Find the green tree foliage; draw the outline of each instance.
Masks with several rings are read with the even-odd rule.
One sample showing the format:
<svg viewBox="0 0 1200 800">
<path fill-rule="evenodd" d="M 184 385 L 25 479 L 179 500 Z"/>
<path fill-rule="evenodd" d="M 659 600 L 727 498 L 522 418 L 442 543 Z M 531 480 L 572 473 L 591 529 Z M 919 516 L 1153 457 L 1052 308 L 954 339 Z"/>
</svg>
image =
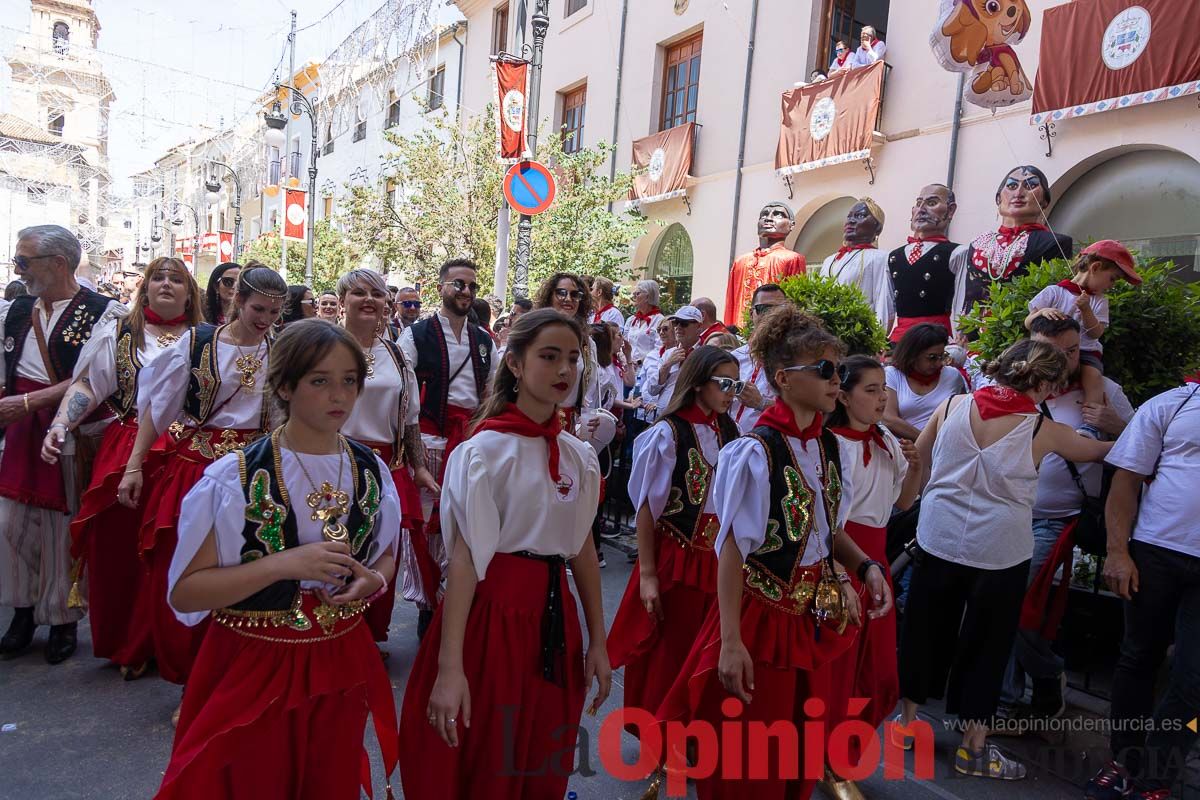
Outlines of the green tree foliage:
<svg viewBox="0 0 1200 800">
<path fill-rule="evenodd" d="M 339 277 L 357 264 L 358 258 L 353 247 L 348 245 L 340 232 L 332 226 L 328 220 L 316 221 L 314 232 L 313 284 L 310 288 L 316 293 L 333 289 Z M 246 249 L 246 257 L 242 260 L 256 259 L 276 269 L 281 261 L 280 236 L 278 231 L 270 231 L 251 242 Z M 306 243 L 302 241 L 287 241 L 287 262 L 286 279 L 289 284 L 305 284 Z"/>
<path fill-rule="evenodd" d="M 1105 374 L 1122 387 L 1132 402 L 1138 404 L 1163 391 L 1179 385 L 1184 377 L 1200 368 L 1200 286 L 1179 282 L 1172 274 L 1177 269 L 1171 261 L 1153 261 L 1138 265 L 1144 284 L 1135 287 L 1124 281 L 1118 282 L 1109 294 L 1111 322 L 1103 336 Z M 992 284 L 989 304 L 976 304 L 970 315 L 960 319 L 959 326 L 968 333 L 978 333 L 976 347 L 984 357 L 995 357 L 1007 347 L 1027 334 L 1023 322 L 1029 312 L 1028 304 L 1040 290 L 1071 276 L 1070 261 L 1055 260 L 1033 267 L 1029 273 L 1010 282 Z"/>
<path fill-rule="evenodd" d="M 786 295 L 802 309 L 820 318 L 828 330 L 844 342 L 850 354 L 878 355 L 886 346 L 886 334 L 862 292 L 855 287 L 841 284 L 831 277 L 824 277 L 814 274 L 803 274 L 784 279 L 780 285 Z"/>
</svg>

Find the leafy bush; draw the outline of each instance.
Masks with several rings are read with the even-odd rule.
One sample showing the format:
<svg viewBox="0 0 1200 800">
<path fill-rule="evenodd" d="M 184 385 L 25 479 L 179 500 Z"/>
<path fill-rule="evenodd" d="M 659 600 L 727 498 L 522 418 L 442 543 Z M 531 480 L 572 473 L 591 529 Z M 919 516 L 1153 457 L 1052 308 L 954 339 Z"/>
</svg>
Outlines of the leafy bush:
<svg viewBox="0 0 1200 800">
<path fill-rule="evenodd" d="M 1171 261 L 1150 261 L 1138 265 L 1144 283 L 1135 287 L 1125 281 L 1119 281 L 1109 294 L 1111 323 L 1101 338 L 1104 348 L 1103 359 L 1106 375 L 1122 386 L 1128 397 L 1136 405 L 1165 390 L 1180 385 L 1184 376 L 1195 372 L 1200 365 L 1200 286 L 1182 283 L 1171 275 L 1177 269 Z M 975 346 L 984 357 L 995 357 L 1005 348 L 1026 335 L 1023 325 L 1030 301 L 1041 289 L 1071 276 L 1070 261 L 1054 260 L 1031 268 L 1030 273 L 1005 284 L 993 284 L 988 305 L 976 304 L 971 314 L 959 320 L 960 328 L 969 333 L 979 332 Z"/>
<path fill-rule="evenodd" d="M 783 279 L 780 285 L 785 294 L 802 309 L 820 318 L 828 330 L 844 342 L 850 354 L 876 355 L 886 348 L 886 334 L 861 291 L 855 287 L 839 284 L 833 277 L 823 277 L 813 274 L 804 274 Z"/>
</svg>

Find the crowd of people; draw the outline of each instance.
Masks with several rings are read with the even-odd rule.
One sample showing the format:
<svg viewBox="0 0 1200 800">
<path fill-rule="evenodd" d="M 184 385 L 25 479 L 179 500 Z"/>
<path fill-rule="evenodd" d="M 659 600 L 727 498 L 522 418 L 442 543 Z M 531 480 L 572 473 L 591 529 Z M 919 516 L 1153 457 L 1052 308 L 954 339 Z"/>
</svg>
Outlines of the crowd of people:
<svg viewBox="0 0 1200 800">
<path fill-rule="evenodd" d="M 964 724 L 954 764 L 960 774 L 1015 781 L 1027 768 L 988 738 L 998 719 L 1063 713 L 1064 665 L 1053 649 L 1076 539 L 1100 499 L 1104 460 L 1111 466 L 1105 580 L 1126 601 L 1125 632 L 1112 695 L 1114 721 L 1190 719 L 1198 702 L 1193 607 L 1200 596 L 1200 515 L 1189 479 L 1200 462 L 1200 386 L 1171 389 L 1135 411 L 1103 369 L 1101 340 L 1110 316 L 1105 294 L 1119 280 L 1140 283 L 1135 260 L 1117 241 L 1092 244 L 1075 259 L 1075 273 L 1031 302 L 1027 336 L 990 360 L 976 359 L 956 320 L 992 287 L 1073 246 L 1036 219 L 1050 201 L 1044 174 L 1024 166 L 1007 174 L 995 197 L 1003 225 L 961 246 L 946 238 L 955 195 L 936 183 L 917 193 L 908 242 L 887 254 L 877 249 L 885 215 L 870 198 L 854 204 L 841 249 L 813 271 L 858 288 L 892 339 L 889 353 L 849 355 L 841 339 L 766 277 L 805 272 L 804 258 L 781 247 L 794 221 L 786 204 L 768 204 L 758 222 L 763 246 L 734 265 L 724 320 L 707 296 L 664 314 L 656 281 L 634 283 L 626 318 L 613 282 L 560 271 L 506 309 L 481 297 L 476 264 L 450 258 L 436 276 L 437 308 L 423 309 L 419 287 L 390 287 L 377 271 L 348 270 L 329 293 L 286 284 L 275 270 L 255 262 L 220 264 L 202 290 L 182 260 L 156 257 L 117 299 L 78 284 L 79 241 L 53 224 L 21 230 L 14 260 L 23 289 L 1 308 L 0 604 L 14 609 L 0 658 L 25 655 L 39 626 L 50 626 L 44 660 L 58 665 L 76 651 L 78 620 L 90 615 L 93 651 L 133 681 L 149 671 L 183 687 L 173 747 L 157 797 L 349 797 L 372 785 L 362 740 L 370 714 L 389 781 L 395 769 L 409 798 L 553 798 L 565 795 L 581 714 L 604 708 L 616 668 L 624 668 L 624 709 L 720 729 L 724 719 L 802 726 L 811 700 L 828 710 L 825 729 L 857 719 L 911 748 L 922 704 L 941 697 Z M 1182 726 L 1113 725 L 1113 759 L 1088 786 L 1089 798 L 1165 800 L 1194 734 Z M 840 798 L 862 793 L 830 764 L 821 775 L 788 773 L 789 753 L 770 752 L 766 779 L 722 765 L 749 763 L 750 741 L 730 740 L 697 788 L 700 798 L 807 797 L 820 779 Z M 628 459 L 636 541 L 633 570 L 610 629 L 605 626 L 599 570 L 606 566 L 600 511 L 614 459 Z M 418 607 L 420 645 L 398 713 L 383 662 L 396 595 Z M 1171 684 L 1155 708 L 1154 677 L 1175 634 Z M 689 755 L 665 752 L 655 767 L 648 797 Z"/>
</svg>

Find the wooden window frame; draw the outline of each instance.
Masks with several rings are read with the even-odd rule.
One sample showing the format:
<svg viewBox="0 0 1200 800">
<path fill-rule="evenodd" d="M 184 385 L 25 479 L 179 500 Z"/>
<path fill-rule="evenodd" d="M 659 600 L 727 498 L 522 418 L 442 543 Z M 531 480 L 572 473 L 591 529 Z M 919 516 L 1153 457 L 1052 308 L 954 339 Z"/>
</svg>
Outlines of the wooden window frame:
<svg viewBox="0 0 1200 800">
<path fill-rule="evenodd" d="M 564 0 L 564 18 L 567 18 L 587 8 L 589 4 L 589 0 Z"/>
<path fill-rule="evenodd" d="M 427 93 L 427 110 L 432 111 L 445 107 L 445 65 L 441 65 L 431 72 L 428 82 Z"/>
<path fill-rule="evenodd" d="M 563 152 L 569 154 L 579 152 L 583 146 L 583 136 L 586 119 L 587 91 L 587 82 L 580 86 L 563 93 L 561 128 L 563 139 Z"/>
<path fill-rule="evenodd" d="M 508 31 L 510 20 L 510 6 L 507 2 L 494 8 L 492 19 L 492 30 L 491 53 L 495 55 L 506 51 L 508 43 Z"/>
<path fill-rule="evenodd" d="M 660 104 L 659 132 L 685 123 L 697 121 L 699 82 L 702 58 L 703 32 L 701 32 L 665 47 Z M 686 83 L 680 86 L 676 79 L 676 68 L 684 63 L 689 64 L 686 75 Z M 683 114 L 675 113 L 675 98 L 682 93 L 687 110 Z M 695 106 L 686 99 L 695 89 Z"/>
</svg>

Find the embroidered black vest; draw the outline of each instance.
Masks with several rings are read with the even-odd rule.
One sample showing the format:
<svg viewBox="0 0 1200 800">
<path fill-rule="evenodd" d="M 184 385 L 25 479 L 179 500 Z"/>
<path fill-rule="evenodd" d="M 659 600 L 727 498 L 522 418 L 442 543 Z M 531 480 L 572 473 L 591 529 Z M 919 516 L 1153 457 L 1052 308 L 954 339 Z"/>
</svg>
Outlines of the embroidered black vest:
<svg viewBox="0 0 1200 800">
<path fill-rule="evenodd" d="M 450 364 L 446 341 L 439 317 L 435 315 L 417 322 L 411 328 L 417 354 L 417 362 L 414 367 L 421 393 L 421 417 L 431 420 L 439 430 L 444 430 L 450 378 L 462 366 L 465 370 L 468 365 Z M 491 367 L 492 341 L 484 330 L 466 321 L 464 326 L 468 336 L 471 364 L 478 397 L 481 403 L 486 394 L 487 382 Z"/>
<path fill-rule="evenodd" d="M 89 340 L 95 325 L 103 315 L 112 299 L 82 287 L 69 302 L 53 328 L 45 333 L 50 364 L 59 382 L 70 378 L 83 345 Z M 32 327 L 34 305 L 37 298 L 25 294 L 11 302 L 4 325 L 5 375 L 5 394 L 15 393 L 14 385 L 21 356 Z"/>
<path fill-rule="evenodd" d="M 110 408 L 118 419 L 123 421 L 136 412 L 137 382 L 143 364 L 138 346 L 127 320 L 123 319 L 118 323 L 115 348 L 116 389 L 106 401 Z"/>
<path fill-rule="evenodd" d="M 708 463 L 704 456 L 693 425 L 676 415 L 671 415 L 655 423 L 669 425 L 676 447 L 676 456 L 668 502 L 658 522 L 677 542 L 685 546 L 696 545 L 704 549 L 712 549 L 717 530 L 701 530 L 701 516 L 711 490 L 715 466 Z M 740 435 L 736 426 L 725 414 L 718 417 L 718 449 Z M 697 542 L 698 535 L 705 541 Z"/>
<path fill-rule="evenodd" d="M 215 410 L 215 401 L 222 383 L 218 361 L 217 337 L 223 326 L 215 326 L 202 322 L 192 332 L 189 359 L 190 376 L 183 409 L 193 426 L 202 428 Z M 256 387 L 255 391 L 261 391 L 263 395 L 263 408 L 259 429 L 266 430 L 269 404 L 266 391 Z M 270 353 L 270 338 L 266 342 L 266 353 Z M 264 376 L 260 374 L 259 381 L 265 381 Z"/>
<path fill-rule="evenodd" d="M 889 254 L 888 267 L 892 281 L 897 317 L 925 317 L 949 314 L 952 307 L 955 284 L 955 276 L 950 267 L 950 256 L 959 245 L 951 242 L 936 242 L 929 249 L 925 250 L 915 264 L 909 265 L 905 247 L 898 248 Z"/>
<path fill-rule="evenodd" d="M 404 436 L 405 416 L 407 412 L 409 393 L 409 386 L 405 378 L 407 364 L 402 351 L 396 343 L 390 339 L 380 337 L 394 363 L 400 376 L 401 386 L 396 430 L 393 445 L 393 456 L 388 468 L 395 469 L 405 462 Z"/>
<path fill-rule="evenodd" d="M 1017 268 L 1009 275 L 1003 278 L 1000 282 L 1009 282 L 1018 277 L 1028 274 L 1030 266 L 1041 263 L 1045 260 L 1059 258 L 1070 258 L 1073 251 L 1073 241 L 1071 237 L 1040 230 L 1030 232 L 1024 254 Z M 960 313 L 969 313 L 976 302 L 987 302 L 990 293 L 991 279 L 989 275 L 975 268 L 973 264 L 975 249 L 972 245 L 969 250 L 967 263 L 964 268 L 967 272 L 964 305 Z"/>
<path fill-rule="evenodd" d="M 303 497 L 291 497 L 287 494 L 282 473 L 282 462 L 278 457 L 278 431 L 271 436 L 264 437 L 238 451 L 239 471 L 246 505 L 241 558 L 242 564 L 299 545 L 295 505 L 299 503 L 302 514 L 307 507 Z M 344 439 L 351 456 L 351 473 L 353 489 L 348 517 L 343 521 L 350 532 L 350 545 L 353 557 L 363 563 L 371 554 L 375 536 L 375 522 L 381 505 L 383 484 L 376 457 L 370 449 L 349 439 Z M 284 611 L 292 608 L 299 589 L 299 581 L 283 580 L 270 585 L 232 607 L 241 611 Z"/>
<path fill-rule="evenodd" d="M 763 544 L 747 557 L 745 564 L 747 585 L 769 599 L 778 602 L 787 598 L 803 605 L 811 598 L 816 584 L 798 582 L 796 578 L 811 534 L 822 535 L 817 516 L 816 495 L 796 461 L 784 435 L 772 428 L 761 425 L 748 434 L 761 442 L 767 452 L 770 498 L 766 536 Z M 841 498 L 841 461 L 836 435 L 826 429 L 818 438 L 809 442 L 809 447 L 819 446 L 824 513 L 831 531 L 835 530 Z"/>
</svg>

